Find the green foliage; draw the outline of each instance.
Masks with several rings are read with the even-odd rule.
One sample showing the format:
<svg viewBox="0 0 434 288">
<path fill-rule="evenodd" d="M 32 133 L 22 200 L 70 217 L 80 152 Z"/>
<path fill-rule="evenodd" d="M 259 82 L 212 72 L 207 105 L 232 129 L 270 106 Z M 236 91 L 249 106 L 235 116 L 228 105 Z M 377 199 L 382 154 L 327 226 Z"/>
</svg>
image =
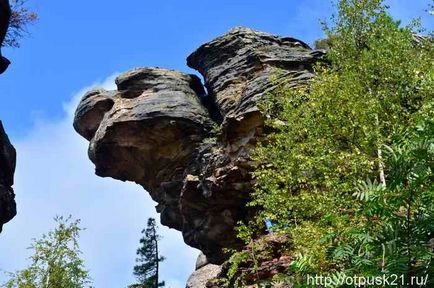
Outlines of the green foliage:
<svg viewBox="0 0 434 288">
<path fill-rule="evenodd" d="M 80 257 L 80 253 L 78 241 L 79 234 L 83 229 L 79 227 L 80 220 L 73 220 L 70 218 L 56 217 L 55 219 L 57 226 L 54 230 L 43 235 L 41 239 L 35 240 L 30 249 L 34 250 L 34 255 L 30 258 L 31 264 L 28 268 L 11 274 L 10 280 L 1 286 L 7 288 L 75 288 L 90 287 L 91 280 L 88 272 L 84 267 L 83 261 Z"/>
<path fill-rule="evenodd" d="M 431 115 L 423 120 L 417 121 L 406 132 L 402 138 L 397 138 L 390 147 L 385 147 L 386 155 L 385 163 L 389 170 L 388 183 L 387 187 L 369 180 L 359 183 L 354 196 L 362 204 L 356 212 L 355 217 L 367 220 L 364 225 L 343 230 L 340 235 L 327 235 L 333 244 L 329 251 L 329 257 L 340 264 L 340 270 L 347 275 L 356 275 L 375 276 L 382 273 L 389 275 L 405 275 L 406 279 L 416 276 L 434 275 L 433 257 L 434 209 L 434 126 L 432 104 Z"/>
<path fill-rule="evenodd" d="M 381 0 L 340 0 L 337 14 L 332 19 L 331 24 L 324 26 L 328 40 L 328 63 L 315 66 L 317 77 L 302 88 L 277 90 L 263 106 L 268 119 L 267 124 L 275 130 L 257 147 L 254 158 L 259 165 L 253 174 L 256 184 L 251 205 L 261 209 L 257 216 L 248 226 L 252 237 L 262 233 L 264 221 L 272 221 L 272 231 L 290 234 L 292 241 L 292 254 L 296 257 L 291 273 L 303 275 L 311 273 L 335 275 L 342 273 L 349 275 L 375 275 L 381 273 L 404 273 L 408 276 L 431 272 L 432 249 L 430 245 L 434 210 L 432 198 L 432 155 L 434 131 L 432 127 L 434 90 L 434 44 L 429 38 L 415 43 L 413 33 L 422 31 L 417 21 L 404 28 L 388 14 L 387 8 Z"/>
<path fill-rule="evenodd" d="M 260 260 L 258 258 L 268 258 L 262 254 L 268 254 L 267 247 L 260 241 L 253 241 L 253 237 L 254 230 L 247 225 L 244 225 L 241 221 L 236 228 L 238 238 L 242 240 L 247 245 L 246 250 L 240 251 L 228 251 L 232 253 L 232 254 L 229 260 L 230 267 L 227 273 L 228 286 L 240 287 L 244 287 L 244 277 L 243 273 L 240 273 L 240 267 L 249 267 L 255 275 L 258 273 L 258 265 Z"/>
<path fill-rule="evenodd" d="M 374 273 L 379 268 L 377 263 L 381 263 L 382 272 L 390 274 L 423 275 L 434 275 L 432 260 L 434 255 L 432 243 L 434 228 L 434 140 L 433 109 L 429 118 L 425 118 L 408 129 L 402 138 L 396 139 L 391 147 L 385 147 L 386 155 L 386 163 L 390 170 L 387 187 L 380 188 L 365 186 L 369 196 L 363 199 L 363 205 L 356 216 L 370 219 L 369 224 L 364 226 L 363 229 L 352 231 L 353 248 L 358 249 L 358 254 L 350 255 L 353 267 Z"/>
<path fill-rule="evenodd" d="M 328 51 L 332 45 L 333 39 L 325 38 L 327 39 L 317 39 L 314 43 L 315 50 L 316 49 L 321 49 L 326 50 Z"/>
<path fill-rule="evenodd" d="M 226 276 L 227 276 L 227 286 L 232 286 L 236 288 L 239 287 L 243 287 L 243 276 L 245 275 L 240 274 L 240 267 L 245 266 L 252 260 L 251 258 L 251 254 L 246 251 L 242 251 L 240 252 L 234 252 L 230 258 L 229 260 L 230 266 Z"/>
<path fill-rule="evenodd" d="M 157 226 L 154 218 L 149 218 L 147 223 L 147 227 L 141 232 L 145 235 L 140 239 L 141 247 L 137 248 L 137 253 L 138 257 L 135 262 L 139 263 L 134 267 L 134 273 L 139 283 L 128 286 L 131 288 L 151 288 L 164 287 L 165 283 L 164 282 L 159 282 L 159 263 L 165 260 L 165 258 L 159 255 L 158 244 L 160 237 L 157 232 Z"/>
</svg>

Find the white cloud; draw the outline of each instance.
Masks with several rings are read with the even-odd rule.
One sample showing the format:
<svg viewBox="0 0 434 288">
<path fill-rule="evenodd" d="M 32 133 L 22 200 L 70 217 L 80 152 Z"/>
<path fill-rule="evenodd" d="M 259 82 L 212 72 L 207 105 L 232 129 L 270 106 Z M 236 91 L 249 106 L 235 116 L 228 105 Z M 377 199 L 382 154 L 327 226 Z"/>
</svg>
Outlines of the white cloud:
<svg viewBox="0 0 434 288">
<path fill-rule="evenodd" d="M 0 269 L 9 272 L 24 268 L 31 253 L 27 248 L 32 238 L 37 238 L 54 227 L 53 217 L 57 215 L 71 215 L 82 220 L 82 226 L 86 228 L 80 239 L 83 256 L 97 288 L 125 287 L 134 282 L 132 273 L 141 231 L 145 225 L 148 217 L 157 217 L 153 203 L 148 194 L 138 185 L 95 176 L 93 165 L 87 157 L 87 141 L 76 134 L 72 127 L 73 113 L 83 93 L 96 86 L 113 90 L 115 74 L 100 83 L 96 83 L 81 90 L 73 96 L 70 102 L 64 105 L 65 116 L 61 121 L 51 122 L 39 119 L 23 139 L 12 139 L 18 151 L 18 161 L 15 185 L 18 214 L 10 223 L 6 224 L 0 238 Z M 161 252 L 168 259 L 162 263 L 161 278 L 173 288 L 185 287 L 187 277 L 194 270 L 194 263 L 198 252 L 184 244 L 180 232 L 161 227 L 160 231 L 163 236 L 161 243 Z M 5 275 L 0 274 L 0 284 L 6 280 Z"/>
</svg>

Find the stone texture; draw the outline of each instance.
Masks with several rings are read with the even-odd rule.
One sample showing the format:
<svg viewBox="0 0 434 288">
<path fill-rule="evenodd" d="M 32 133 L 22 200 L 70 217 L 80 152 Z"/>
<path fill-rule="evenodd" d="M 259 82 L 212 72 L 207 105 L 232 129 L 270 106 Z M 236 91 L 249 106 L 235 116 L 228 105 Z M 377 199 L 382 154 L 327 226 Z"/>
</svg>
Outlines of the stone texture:
<svg viewBox="0 0 434 288">
<path fill-rule="evenodd" d="M 284 84 L 292 86 L 312 78 L 312 64 L 322 56 L 322 51 L 313 51 L 304 42 L 288 37 L 280 37 L 246 28 L 236 28 L 204 45 L 188 57 L 187 63 L 203 75 L 208 94 L 197 76 L 159 68 L 142 68 L 133 70 L 122 75 L 116 80 L 117 91 L 94 90 L 85 95 L 77 110 L 74 125 L 77 132 L 90 141 L 89 156 L 95 165 L 97 175 L 136 182 L 144 187 L 158 204 L 157 211 L 161 213 L 162 224 L 181 231 L 187 244 L 201 250 L 209 263 L 219 264 L 226 260 L 224 248 L 241 248 L 242 244 L 235 236 L 234 227 L 238 221 L 248 219 L 249 212 L 245 205 L 249 198 L 253 183 L 250 174 L 254 164 L 250 158 L 251 150 L 264 132 L 262 116 L 256 104 L 269 93 Z"/>
<path fill-rule="evenodd" d="M 83 137 L 90 141 L 95 134 L 106 112 L 107 112 L 113 107 L 114 103 L 113 97 L 117 94 L 113 91 L 108 91 L 99 89 L 97 90 L 93 90 L 85 94 L 80 103 L 76 111 L 76 118 L 81 120 L 74 122 L 74 126 L 75 130 L 79 132 Z"/>
<path fill-rule="evenodd" d="M 205 254 L 201 253 L 200 253 L 197 259 L 196 264 L 195 270 L 198 270 L 203 267 L 209 264 L 209 262 Z"/>
<path fill-rule="evenodd" d="M 16 162 L 16 152 L 9 140 L 0 121 L 0 233 L 4 224 L 11 220 L 16 214 L 16 210 L 15 195 L 12 187 L 14 180 L 14 174 Z"/>
<path fill-rule="evenodd" d="M 217 265 L 209 264 L 195 271 L 189 278 L 187 282 L 186 288 L 206 288 L 207 286 L 208 281 L 216 277 L 220 274 L 221 270 L 221 267 Z"/>
<path fill-rule="evenodd" d="M 179 208 L 179 201 L 185 168 L 193 164 L 197 147 L 206 136 L 212 125 L 208 112 L 200 102 L 205 93 L 198 77 L 170 70 L 155 68 L 141 68 L 125 73 L 116 79 L 118 91 L 93 90 L 85 95 L 76 112 L 74 126 L 77 131 L 90 141 L 89 156 L 96 166 L 96 174 L 105 177 L 111 177 L 124 181 L 134 181 L 144 187 L 159 204 L 158 209 L 161 214 L 162 224 L 182 231 L 183 218 Z"/>
<path fill-rule="evenodd" d="M 236 27 L 224 35 L 203 45 L 187 58 L 187 65 L 197 70 L 202 74 L 206 81 L 205 85 L 210 96 L 216 103 L 226 122 L 237 121 L 248 118 L 250 114 L 258 112 L 257 103 L 268 93 L 274 90 L 277 84 L 285 86 L 289 82 L 295 84 L 299 81 L 304 81 L 312 77 L 312 64 L 322 55 L 322 51 L 312 51 L 308 45 L 301 41 L 290 37 L 280 37 L 242 27 Z M 236 131 L 229 131 L 236 135 Z M 236 127 L 240 129 L 246 129 L 243 127 Z"/>
<path fill-rule="evenodd" d="M 313 77 L 312 64 L 324 55 L 321 51 L 314 51 L 301 41 L 292 38 L 276 36 L 246 28 L 238 27 L 202 46 L 187 58 L 187 64 L 201 73 L 204 78 L 211 107 L 219 112 L 222 124 L 215 143 L 204 145 L 199 155 L 200 167 L 199 173 L 188 176 L 185 180 L 181 200 L 181 206 L 186 222 L 183 233 L 186 244 L 199 243 L 197 247 L 205 253 L 211 263 L 220 263 L 226 256 L 221 252 L 223 248 L 240 248 L 241 244 L 234 235 L 233 228 L 238 221 L 247 219 L 249 213 L 245 206 L 253 185 L 250 175 L 253 165 L 249 156 L 258 139 L 263 133 L 262 117 L 257 105 L 267 94 L 283 85 L 296 85 Z M 199 215 L 207 215 L 199 223 Z"/>
</svg>

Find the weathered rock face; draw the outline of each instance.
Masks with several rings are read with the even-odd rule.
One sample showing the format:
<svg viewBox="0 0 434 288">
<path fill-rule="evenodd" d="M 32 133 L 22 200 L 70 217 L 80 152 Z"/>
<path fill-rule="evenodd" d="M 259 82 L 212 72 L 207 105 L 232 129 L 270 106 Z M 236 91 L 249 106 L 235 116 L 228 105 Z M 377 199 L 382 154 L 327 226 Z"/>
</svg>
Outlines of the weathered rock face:
<svg viewBox="0 0 434 288">
<path fill-rule="evenodd" d="M 11 220 L 16 214 L 16 209 L 15 196 L 12 187 L 14 180 L 14 175 L 16 160 L 16 153 L 14 148 L 11 144 L 4 130 L 4 129 L 2 124 L 0 120 L 0 233 L 4 224 Z"/>
<path fill-rule="evenodd" d="M 188 65 L 202 73 L 208 93 L 207 94 L 198 77 L 160 68 L 140 68 L 122 75 L 116 81 L 117 91 L 94 90 L 85 95 L 77 109 L 74 125 L 77 132 L 90 141 L 89 156 L 95 165 L 97 175 L 136 182 L 144 187 L 158 203 L 157 211 L 161 213 L 161 223 L 182 232 L 186 243 L 201 250 L 206 256 L 206 263 L 220 264 L 226 258 L 222 248 L 238 248 L 242 245 L 236 238 L 233 229 L 237 222 L 249 217 L 245 206 L 252 188 L 251 172 L 253 164 L 249 156 L 257 140 L 263 134 L 261 113 L 257 107 L 258 102 L 281 84 L 295 85 L 312 77 L 312 65 L 322 54 L 318 51 L 313 51 L 304 43 L 296 39 L 275 36 L 245 28 L 235 28 L 228 33 L 202 46 L 188 58 Z"/>
<path fill-rule="evenodd" d="M 288 37 L 280 37 L 244 28 L 235 28 L 228 33 L 202 46 L 187 58 L 187 65 L 199 71 L 205 79 L 209 95 L 216 103 L 225 121 L 239 120 L 247 117 L 250 113 L 258 111 L 257 103 L 266 94 L 275 89 L 276 83 L 282 85 L 290 81 L 304 80 L 311 77 L 311 64 L 317 59 L 318 51 L 312 52 L 308 45 L 298 40 Z M 278 68 L 280 73 L 275 73 Z"/>
<path fill-rule="evenodd" d="M 98 90 L 92 91 L 85 95 L 77 110 L 74 126 L 79 133 L 91 141 L 89 149 L 89 156 L 96 166 L 96 174 L 105 177 L 111 177 L 124 181 L 133 181 L 143 186 L 159 204 L 157 208 L 161 215 L 162 224 L 182 231 L 184 223 L 180 205 L 180 195 L 187 166 L 193 170 L 196 165 L 196 150 L 212 128 L 212 122 L 207 111 L 200 102 L 205 93 L 198 77 L 160 68 L 144 68 L 134 70 L 117 78 L 118 92 Z"/>
</svg>

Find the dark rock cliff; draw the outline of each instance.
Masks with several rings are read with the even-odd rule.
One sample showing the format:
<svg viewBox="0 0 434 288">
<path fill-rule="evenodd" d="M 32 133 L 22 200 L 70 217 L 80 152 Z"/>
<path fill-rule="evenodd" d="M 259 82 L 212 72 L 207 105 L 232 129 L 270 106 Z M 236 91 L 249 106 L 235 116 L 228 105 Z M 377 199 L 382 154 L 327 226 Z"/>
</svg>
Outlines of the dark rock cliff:
<svg viewBox="0 0 434 288">
<path fill-rule="evenodd" d="M 16 152 L 14 148 L 11 144 L 4 130 L 3 125 L 0 120 L 0 233 L 3 225 L 9 221 L 16 215 L 16 211 L 15 196 L 12 187 L 14 180 L 14 175 L 16 160 Z"/>
<path fill-rule="evenodd" d="M 15 164 L 16 158 L 16 152 L 14 148 L 11 144 L 5 131 L 4 130 L 2 122 L 0 120 L 0 232 L 1 232 L 3 225 L 12 219 L 16 214 L 16 209 L 15 196 L 12 187 L 14 179 Z M 8 0 L 0 0 L 0 74 L 4 73 L 10 62 L 6 58 L 2 57 L 1 51 L 1 47 L 7 31 L 11 12 Z"/>
<path fill-rule="evenodd" d="M 197 76 L 159 68 L 139 68 L 126 73 L 116 79 L 117 91 L 94 90 L 86 94 L 77 108 L 74 124 L 76 131 L 90 141 L 89 156 L 96 167 L 96 174 L 105 177 L 111 177 L 124 181 L 133 181 L 144 187 L 158 204 L 156 209 L 161 215 L 162 224 L 181 231 L 186 243 L 203 251 L 207 260 L 200 266 L 204 268 L 207 261 L 218 265 L 225 260 L 224 248 L 239 248 L 240 244 L 235 235 L 233 229 L 237 222 L 246 218 L 248 214 L 245 205 L 252 189 L 252 180 L 250 174 L 253 164 L 249 156 L 257 140 L 263 133 L 263 124 L 258 102 L 279 85 L 286 84 L 290 86 L 309 79 L 313 76 L 312 66 L 323 54 L 319 51 L 314 51 L 302 41 L 287 37 L 280 37 L 244 28 L 235 28 L 224 35 L 202 46 L 187 59 L 187 64 L 201 73 L 205 80 L 206 92 Z"/>
</svg>

